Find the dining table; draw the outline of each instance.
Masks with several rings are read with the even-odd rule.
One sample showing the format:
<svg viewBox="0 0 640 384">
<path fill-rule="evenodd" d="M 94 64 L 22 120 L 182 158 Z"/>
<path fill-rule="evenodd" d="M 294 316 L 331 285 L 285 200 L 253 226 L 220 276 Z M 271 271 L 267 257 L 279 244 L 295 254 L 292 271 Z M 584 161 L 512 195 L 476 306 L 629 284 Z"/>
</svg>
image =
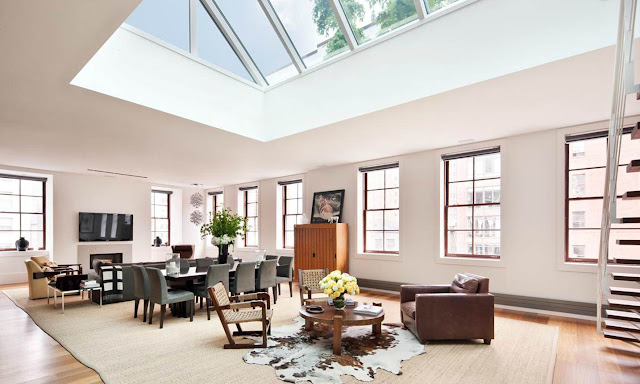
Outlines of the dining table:
<svg viewBox="0 0 640 384">
<path fill-rule="evenodd" d="M 166 269 L 162 269 L 161 271 L 167 281 L 173 283 L 167 285 L 184 287 L 185 290 L 189 291 L 193 291 L 194 284 L 201 281 L 204 281 L 208 272 L 208 266 L 199 268 L 193 267 L 181 269 L 178 273 L 167 274 Z M 178 317 L 189 317 L 185 303 L 177 303 L 170 305 L 172 315 Z M 235 263 L 234 267 L 229 272 L 229 277 L 230 281 L 234 279 L 236 269 L 239 263 Z M 257 262 L 255 269 L 257 275 L 259 269 Z"/>
</svg>

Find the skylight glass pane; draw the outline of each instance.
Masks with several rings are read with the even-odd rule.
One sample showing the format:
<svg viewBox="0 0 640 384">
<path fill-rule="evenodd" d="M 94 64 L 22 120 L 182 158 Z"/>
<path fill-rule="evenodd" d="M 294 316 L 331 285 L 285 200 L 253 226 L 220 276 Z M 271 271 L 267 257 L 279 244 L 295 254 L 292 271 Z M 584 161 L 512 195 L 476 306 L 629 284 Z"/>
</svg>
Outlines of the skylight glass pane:
<svg viewBox="0 0 640 384">
<path fill-rule="evenodd" d="M 197 0 L 196 17 L 196 39 L 198 47 L 197 51 L 199 57 L 252 82 L 254 81 L 244 66 L 205 9 L 201 3 Z"/>
<path fill-rule="evenodd" d="M 448 6 L 459 1 L 460 0 L 425 0 L 428 7 L 429 12 L 431 13 Z"/>
<path fill-rule="evenodd" d="M 270 0 L 278 16 L 307 67 L 311 67 L 322 62 L 327 59 L 348 50 L 348 46 L 330 6 L 328 0 Z"/>
<path fill-rule="evenodd" d="M 417 12 L 413 0 L 339 0 L 342 6 L 358 43 L 361 44 L 395 29 L 417 19 Z"/>
<path fill-rule="evenodd" d="M 189 0 L 143 0 L 133 12 L 129 16 L 125 22 L 130 25 L 154 36 L 162 40 L 188 52 L 189 50 Z"/>
<path fill-rule="evenodd" d="M 216 3 L 250 55 L 262 73 L 270 84 L 283 80 L 298 73 L 285 49 L 258 2 L 254 0 L 216 0 Z"/>
</svg>

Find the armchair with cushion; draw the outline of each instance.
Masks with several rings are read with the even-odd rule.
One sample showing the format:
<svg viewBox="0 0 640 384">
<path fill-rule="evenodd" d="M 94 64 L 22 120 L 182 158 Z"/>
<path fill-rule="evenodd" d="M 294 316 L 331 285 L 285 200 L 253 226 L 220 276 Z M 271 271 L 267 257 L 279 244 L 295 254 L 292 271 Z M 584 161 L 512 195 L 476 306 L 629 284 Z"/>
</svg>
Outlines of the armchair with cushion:
<svg viewBox="0 0 640 384">
<path fill-rule="evenodd" d="M 177 253 L 179 254 L 181 259 L 190 259 L 193 257 L 194 251 L 194 245 L 173 245 L 172 247 L 172 251 L 173 253 Z"/>
<path fill-rule="evenodd" d="M 45 269 L 43 268 L 48 267 L 56 271 L 60 271 L 60 273 L 66 273 L 72 271 L 78 274 L 82 274 L 82 265 L 78 263 L 64 264 L 58 264 L 49 260 L 48 256 L 32 256 L 31 260 L 38 264 L 40 268 Z"/>
<path fill-rule="evenodd" d="M 24 261 L 25 263 L 27 271 L 29 291 L 29 298 L 34 299 L 47 298 L 47 287 L 49 280 L 45 276 L 42 269 L 35 261 L 28 259 Z"/>
<path fill-rule="evenodd" d="M 489 279 L 484 277 L 468 273 L 456 275 L 452 284 L 448 285 L 401 285 L 401 318 L 404 325 L 423 343 L 433 340 L 483 339 L 485 344 L 490 344 L 494 336 L 494 297 L 489 293 Z"/>
</svg>

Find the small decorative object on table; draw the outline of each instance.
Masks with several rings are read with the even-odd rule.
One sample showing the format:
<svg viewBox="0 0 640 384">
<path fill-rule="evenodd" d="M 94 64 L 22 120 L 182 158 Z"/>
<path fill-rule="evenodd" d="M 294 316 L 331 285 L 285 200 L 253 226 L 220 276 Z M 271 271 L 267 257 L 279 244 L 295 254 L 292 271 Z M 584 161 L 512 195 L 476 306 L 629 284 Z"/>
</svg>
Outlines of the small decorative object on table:
<svg viewBox="0 0 640 384">
<path fill-rule="evenodd" d="M 25 237 L 20 237 L 15 243 L 16 249 L 19 251 L 25 251 L 28 249 L 29 245 L 29 241 L 24 238 Z"/>
<path fill-rule="evenodd" d="M 357 283 L 357 279 L 347 273 L 343 273 L 339 270 L 335 270 L 325 277 L 319 282 L 320 286 L 333 302 L 333 304 L 336 310 L 343 310 L 347 303 L 344 296 L 346 294 L 355 295 L 359 294 L 359 287 Z"/>
<path fill-rule="evenodd" d="M 218 264 L 226 264 L 227 262 L 229 245 L 233 245 L 236 239 L 240 236 L 243 240 L 248 229 L 246 219 L 238 215 L 231 213 L 230 209 L 223 209 L 225 210 L 215 212 L 209 223 L 202 225 L 200 231 L 203 239 L 207 236 L 212 236 L 211 241 L 212 245 L 217 246 L 219 254 L 218 259 Z"/>
<path fill-rule="evenodd" d="M 180 254 L 178 253 L 169 253 L 168 255 L 167 253 L 166 266 L 166 274 L 169 275 L 179 275 L 180 271 Z"/>
</svg>

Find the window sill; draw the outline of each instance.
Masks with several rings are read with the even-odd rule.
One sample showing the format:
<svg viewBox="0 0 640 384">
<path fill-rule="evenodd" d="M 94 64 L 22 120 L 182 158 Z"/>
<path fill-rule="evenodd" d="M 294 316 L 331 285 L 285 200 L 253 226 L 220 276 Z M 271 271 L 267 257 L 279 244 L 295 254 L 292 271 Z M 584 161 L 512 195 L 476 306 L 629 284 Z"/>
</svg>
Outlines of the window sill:
<svg viewBox="0 0 640 384">
<path fill-rule="evenodd" d="M 355 259 L 375 260 L 394 261 L 404 261 L 400 253 L 370 253 L 360 252 L 355 255 Z"/>
<path fill-rule="evenodd" d="M 593 274 L 597 273 L 597 263 L 581 262 L 568 262 L 564 262 L 559 264 L 557 268 L 560 271 L 570 272 L 593 273 Z M 637 265 L 627 264 L 622 264 L 608 263 L 607 270 L 611 272 L 632 272 L 637 269 Z"/>
<path fill-rule="evenodd" d="M 448 257 L 440 256 L 436 258 L 436 263 L 441 264 L 459 265 L 474 266 L 478 266 L 500 268 L 506 268 L 506 266 L 503 259 L 476 258 L 454 257 Z"/>
</svg>

